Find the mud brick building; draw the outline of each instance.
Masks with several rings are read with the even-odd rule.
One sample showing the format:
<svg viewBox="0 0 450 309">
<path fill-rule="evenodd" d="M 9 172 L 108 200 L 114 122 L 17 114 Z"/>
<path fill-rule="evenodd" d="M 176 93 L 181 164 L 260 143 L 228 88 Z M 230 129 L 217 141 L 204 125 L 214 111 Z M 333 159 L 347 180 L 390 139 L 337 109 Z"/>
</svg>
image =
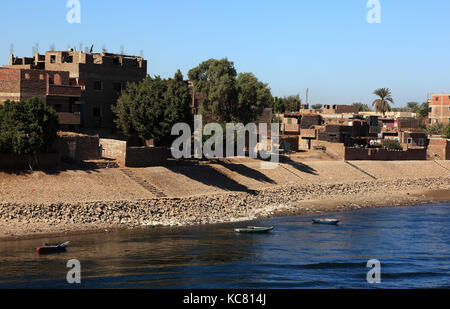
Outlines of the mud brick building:
<svg viewBox="0 0 450 309">
<path fill-rule="evenodd" d="M 427 148 L 429 143 L 428 135 L 425 133 L 419 130 L 411 131 L 400 131 L 398 135 L 399 137 L 399 141 L 402 145 L 404 149 L 415 148 Z"/>
<path fill-rule="evenodd" d="M 428 100 L 429 105 L 430 109 L 429 118 L 431 124 L 442 123 L 446 125 L 450 124 L 450 94 L 431 94 L 431 99 Z"/>
<path fill-rule="evenodd" d="M 8 100 L 15 101 L 24 101 L 32 97 L 38 97 L 44 102 L 54 107 L 58 114 L 60 124 L 64 127 L 72 128 L 80 124 L 80 116 L 78 103 L 82 94 L 82 90 L 81 86 L 75 85 L 71 82 L 68 72 L 60 71 L 47 71 L 40 69 L 33 69 L 27 68 L 23 65 L 16 68 L 0 68 L 0 105 Z"/>
<path fill-rule="evenodd" d="M 359 107 L 350 105 L 325 105 L 322 109 L 322 113 L 325 114 L 358 114 L 359 112 Z"/>
<path fill-rule="evenodd" d="M 336 124 L 327 124 L 318 130 L 318 140 L 325 141 L 332 143 L 342 143 L 346 145 L 349 144 L 353 131 L 353 126 L 348 126 Z"/>
<path fill-rule="evenodd" d="M 73 86 L 81 87 L 81 94 L 77 100 L 71 103 L 78 105 L 76 109 L 80 116 L 80 122 L 83 127 L 88 128 L 104 128 L 109 129 L 113 128 L 113 114 L 111 108 L 116 102 L 122 91 L 128 82 L 138 82 L 145 78 L 147 74 L 147 61 L 140 57 L 108 53 L 88 53 L 70 50 L 68 51 L 51 51 L 47 52 L 43 55 L 36 54 L 33 58 L 18 58 L 10 55 L 10 63 L 5 68 L 36 70 L 43 70 L 44 73 L 51 75 L 51 72 L 58 72 L 64 80 Z M 57 77 L 49 82 L 57 83 Z M 59 103 L 56 103 L 57 108 Z"/>
</svg>

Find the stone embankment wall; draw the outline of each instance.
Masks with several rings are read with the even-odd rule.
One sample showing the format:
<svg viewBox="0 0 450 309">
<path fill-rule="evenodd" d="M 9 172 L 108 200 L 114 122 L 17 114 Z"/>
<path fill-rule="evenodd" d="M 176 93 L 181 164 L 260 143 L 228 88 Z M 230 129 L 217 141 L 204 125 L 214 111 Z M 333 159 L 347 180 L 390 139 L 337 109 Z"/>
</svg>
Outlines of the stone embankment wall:
<svg viewBox="0 0 450 309">
<path fill-rule="evenodd" d="M 356 200 L 363 198 L 369 203 L 376 201 L 385 206 L 392 204 L 391 195 L 385 193 L 394 190 L 425 190 L 450 189 L 448 177 L 407 180 L 403 179 L 364 181 L 341 184 L 308 184 L 273 187 L 256 192 L 236 192 L 180 198 L 165 198 L 129 201 L 125 200 L 120 201 L 57 203 L 44 203 L 40 204 L 26 203 L 0 203 L 0 221 L 17 223 L 24 227 L 35 224 L 40 224 L 52 226 L 72 226 L 89 224 L 98 228 L 105 226 L 120 226 L 124 227 L 170 225 L 188 225 L 239 221 L 245 219 L 252 219 L 269 216 L 276 212 L 284 211 L 314 213 L 322 209 L 313 209 L 302 207 L 301 202 L 307 200 L 329 200 L 346 199 L 351 205 L 348 209 L 359 209 Z M 379 199 L 384 193 L 385 199 Z"/>
</svg>

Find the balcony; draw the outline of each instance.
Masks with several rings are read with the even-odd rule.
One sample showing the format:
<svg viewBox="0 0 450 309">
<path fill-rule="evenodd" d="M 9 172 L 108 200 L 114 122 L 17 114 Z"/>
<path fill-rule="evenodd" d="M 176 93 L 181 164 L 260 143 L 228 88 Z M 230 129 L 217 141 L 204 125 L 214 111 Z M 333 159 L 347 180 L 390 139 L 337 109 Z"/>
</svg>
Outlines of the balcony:
<svg viewBox="0 0 450 309">
<path fill-rule="evenodd" d="M 47 96 L 55 96 L 74 97 L 81 97 L 82 90 L 80 86 L 60 85 L 49 85 L 51 84 L 47 85 Z"/>
<path fill-rule="evenodd" d="M 58 117 L 58 121 L 60 125 L 80 125 L 81 123 L 81 114 L 78 112 L 74 113 L 64 112 L 59 112 L 58 114 L 57 112 Z"/>
</svg>

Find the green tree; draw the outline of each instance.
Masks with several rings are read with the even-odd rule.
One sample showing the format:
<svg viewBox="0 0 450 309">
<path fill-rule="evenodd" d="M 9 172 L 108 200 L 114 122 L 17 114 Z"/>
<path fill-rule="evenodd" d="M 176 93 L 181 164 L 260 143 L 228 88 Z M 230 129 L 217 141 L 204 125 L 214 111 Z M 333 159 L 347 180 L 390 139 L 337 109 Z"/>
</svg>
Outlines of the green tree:
<svg viewBox="0 0 450 309">
<path fill-rule="evenodd" d="M 443 133 L 444 133 L 444 137 L 448 139 L 450 139 L 450 124 L 446 126 Z"/>
<path fill-rule="evenodd" d="M 237 112 L 239 121 L 245 123 L 250 123 L 258 118 L 266 107 L 272 106 L 273 98 L 267 84 L 261 82 L 251 73 L 242 73 L 238 76 L 236 85 L 238 96 L 238 101 Z"/>
<path fill-rule="evenodd" d="M 274 104 L 274 110 L 276 113 L 295 112 L 300 110 L 301 104 L 302 103 L 299 95 L 290 95 L 292 96 L 282 97 L 275 97 Z"/>
<path fill-rule="evenodd" d="M 360 102 L 357 102 L 352 104 L 353 106 L 357 106 L 359 108 L 359 112 L 369 112 L 371 111 L 370 107 L 366 104 L 364 104 Z"/>
<path fill-rule="evenodd" d="M 436 123 L 430 126 L 426 129 L 426 133 L 429 135 L 444 135 L 444 125 L 441 123 Z"/>
<path fill-rule="evenodd" d="M 319 110 L 324 106 L 322 104 L 315 104 L 310 107 L 315 110 Z"/>
<path fill-rule="evenodd" d="M 286 100 L 286 105 L 285 103 L 287 110 L 285 111 L 290 112 L 295 112 L 299 111 L 301 106 L 302 102 L 299 95 L 298 94 L 296 95 L 292 95 L 284 98 L 285 102 Z"/>
<path fill-rule="evenodd" d="M 278 97 L 276 97 L 274 98 L 273 109 L 274 113 L 279 114 L 284 113 L 286 109 L 286 107 L 285 107 L 282 99 Z"/>
<path fill-rule="evenodd" d="M 234 122 L 240 122 L 247 123 L 256 120 L 264 108 L 273 106 L 274 102 L 270 90 L 267 85 L 261 82 L 251 73 L 242 73 L 238 76 L 235 68 L 234 63 L 225 58 L 220 60 L 212 59 L 203 62 L 198 66 L 190 70 L 188 74 L 189 78 L 194 86 L 194 91 L 200 93 L 206 98 L 200 109 L 200 113 L 204 118 L 205 122 L 210 122 L 214 121 L 219 123 Z"/>
<path fill-rule="evenodd" d="M 393 104 L 394 104 L 394 99 L 393 101 L 391 90 L 387 88 L 380 88 L 376 90 L 375 89 L 374 94 L 380 97 L 377 99 L 372 103 L 374 107 L 375 107 L 377 112 L 383 113 L 383 117 L 387 112 L 391 111 L 391 107 L 389 103 L 389 102 Z"/>
<path fill-rule="evenodd" d="M 409 108 L 407 107 L 395 107 L 390 109 L 392 110 L 390 111 L 395 112 L 410 112 Z"/>
<path fill-rule="evenodd" d="M 58 125 L 58 117 L 54 109 L 41 101 L 38 97 L 34 97 L 24 102 L 5 101 L 4 106 L 0 105 L 0 153 L 12 154 L 16 155 L 45 153 L 50 151 L 53 143 L 57 137 Z"/>
<path fill-rule="evenodd" d="M 141 83 L 129 83 L 119 99 L 116 106 L 113 106 L 113 110 L 117 127 L 126 137 L 133 137 L 137 136 L 143 140 L 154 139 L 157 144 L 164 145 L 170 145 L 173 139 L 171 135 L 171 130 L 173 125 L 180 122 L 192 123 L 191 96 L 187 83 L 183 81 L 183 76 L 179 70 L 172 79 L 163 79 L 159 76 L 153 77 L 147 76 Z"/>
<path fill-rule="evenodd" d="M 415 113 L 417 113 L 420 109 L 420 104 L 417 102 L 409 102 L 408 101 L 407 106 L 408 111 Z"/>
<path fill-rule="evenodd" d="M 419 110 L 417 112 L 420 116 L 424 118 L 428 117 L 429 111 L 429 103 L 427 102 L 425 102 L 421 104 Z"/>
<path fill-rule="evenodd" d="M 194 86 L 194 91 L 201 93 L 206 98 L 200 109 L 200 114 L 202 114 L 206 122 L 216 121 L 220 123 L 235 121 L 238 117 L 238 110 L 237 106 L 238 96 L 236 84 L 237 73 L 235 68 L 234 63 L 225 58 L 220 60 L 212 59 L 203 62 L 198 66 L 190 70 L 188 74 L 189 78 Z"/>
</svg>

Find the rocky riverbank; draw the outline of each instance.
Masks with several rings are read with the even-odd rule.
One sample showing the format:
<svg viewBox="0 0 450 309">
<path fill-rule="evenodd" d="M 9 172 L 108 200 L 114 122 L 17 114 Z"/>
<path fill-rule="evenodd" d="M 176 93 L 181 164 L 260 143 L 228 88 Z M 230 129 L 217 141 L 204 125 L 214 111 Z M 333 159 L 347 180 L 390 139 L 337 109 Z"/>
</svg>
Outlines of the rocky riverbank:
<svg viewBox="0 0 450 309">
<path fill-rule="evenodd" d="M 310 184 L 275 186 L 257 191 L 225 193 L 178 198 L 165 198 L 138 200 L 129 200 L 56 203 L 4 202 L 0 204 L 0 238 L 8 238 L 25 237 L 53 233 L 65 233 L 111 229 L 191 225 L 243 221 L 273 216 L 288 215 L 317 214 L 325 212 L 334 212 L 354 210 L 363 208 L 399 206 L 450 201 L 450 177 L 436 177 L 432 178 L 356 181 L 352 183 Z"/>
</svg>

